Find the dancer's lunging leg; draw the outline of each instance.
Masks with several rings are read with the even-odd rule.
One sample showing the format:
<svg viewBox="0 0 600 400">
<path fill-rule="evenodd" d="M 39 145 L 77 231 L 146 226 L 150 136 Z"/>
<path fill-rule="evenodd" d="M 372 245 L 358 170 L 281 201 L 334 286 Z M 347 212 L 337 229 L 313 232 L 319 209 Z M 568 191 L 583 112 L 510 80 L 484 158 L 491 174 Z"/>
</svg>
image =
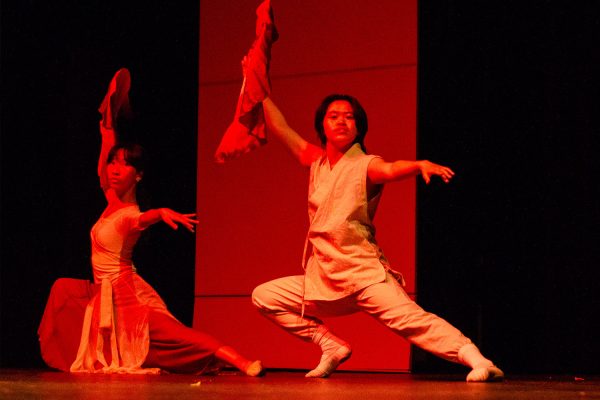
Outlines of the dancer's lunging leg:
<svg viewBox="0 0 600 400">
<path fill-rule="evenodd" d="M 350 357 L 351 349 L 349 344 L 336 336 L 324 326 L 320 320 L 314 317 L 302 316 L 302 276 L 292 276 L 274 280 L 258 286 L 253 293 L 253 301 L 263 315 L 293 335 L 305 341 L 311 341 L 321 347 L 322 355 L 318 366 L 307 373 L 305 377 L 327 377 L 342 363 Z"/>
<path fill-rule="evenodd" d="M 361 309 L 412 343 L 435 355 L 450 361 L 469 366 L 472 370 L 467 377 L 468 382 L 479 382 L 501 380 L 504 376 L 501 370 L 494 366 L 493 362 L 485 358 L 474 344 L 457 329 L 448 322 L 434 314 L 425 311 L 412 300 L 394 279 L 389 276 L 385 282 L 370 286 L 359 293 L 357 297 L 357 303 Z"/>
</svg>

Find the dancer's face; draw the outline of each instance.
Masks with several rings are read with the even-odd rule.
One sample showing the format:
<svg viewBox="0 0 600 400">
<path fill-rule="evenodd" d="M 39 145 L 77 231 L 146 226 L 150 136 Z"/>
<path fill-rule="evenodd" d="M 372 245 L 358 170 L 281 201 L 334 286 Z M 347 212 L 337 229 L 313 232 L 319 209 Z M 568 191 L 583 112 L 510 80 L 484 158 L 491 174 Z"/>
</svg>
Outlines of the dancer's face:
<svg viewBox="0 0 600 400">
<path fill-rule="evenodd" d="M 358 134 L 354 117 L 354 112 L 350 103 L 344 100 L 336 100 L 329 105 L 323 123 L 324 129 L 324 133 L 327 139 L 327 144 L 335 147 L 341 151 L 346 151 L 352 145 Z"/>
<path fill-rule="evenodd" d="M 110 187 L 115 190 L 119 195 L 127 192 L 136 186 L 138 181 L 141 177 L 137 170 L 127 162 L 124 155 L 124 151 L 120 148 L 107 166 L 107 174 Z"/>
</svg>

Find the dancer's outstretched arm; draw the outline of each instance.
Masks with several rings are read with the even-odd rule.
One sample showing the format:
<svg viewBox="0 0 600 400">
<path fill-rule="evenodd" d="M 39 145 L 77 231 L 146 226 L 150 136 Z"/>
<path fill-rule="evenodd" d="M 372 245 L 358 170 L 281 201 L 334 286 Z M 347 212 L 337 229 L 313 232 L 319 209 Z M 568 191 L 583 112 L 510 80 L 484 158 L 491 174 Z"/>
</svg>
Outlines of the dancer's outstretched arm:
<svg viewBox="0 0 600 400">
<path fill-rule="evenodd" d="M 157 209 L 153 209 L 146 211 L 140 216 L 139 224 L 142 229 L 159 222 L 164 222 L 174 230 L 178 229 L 178 224 L 182 225 L 191 232 L 194 232 L 195 227 L 198 223 L 195 213 L 186 214 L 182 214 L 168 208 L 159 208 Z"/>
<path fill-rule="evenodd" d="M 414 161 L 399 160 L 394 162 L 386 162 L 380 158 L 375 158 L 370 163 L 368 169 L 368 177 L 371 184 L 382 184 L 418 175 L 420 174 L 428 185 L 432 176 L 440 176 L 444 182 L 448 183 L 455 174 L 450 168 L 430 162 L 426 160 Z"/>
<path fill-rule="evenodd" d="M 294 130 L 289 126 L 283 114 L 273 102 L 270 98 L 266 98 L 263 102 L 263 107 L 268 131 L 279 139 L 291 152 L 298 161 L 304 166 L 310 166 L 312 162 L 323 154 L 323 150 L 319 147 L 310 143 L 304 139 Z"/>
</svg>

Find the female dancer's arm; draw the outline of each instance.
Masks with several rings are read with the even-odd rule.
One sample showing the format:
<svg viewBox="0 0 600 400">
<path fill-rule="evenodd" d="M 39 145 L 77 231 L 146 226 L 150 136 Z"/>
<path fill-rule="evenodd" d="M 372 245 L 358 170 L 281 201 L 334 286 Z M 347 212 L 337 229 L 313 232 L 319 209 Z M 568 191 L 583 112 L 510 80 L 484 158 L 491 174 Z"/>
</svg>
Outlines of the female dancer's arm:
<svg viewBox="0 0 600 400">
<path fill-rule="evenodd" d="M 116 144 L 116 134 L 114 129 L 108 128 L 105 127 L 101 120 L 99 124 L 101 136 L 101 148 L 98 163 L 98 174 L 101 187 L 104 192 L 106 198 L 109 203 L 118 199 L 115 192 L 110 187 L 107 174 L 107 165 L 108 155 L 113 146 Z"/>
<path fill-rule="evenodd" d="M 102 120 L 99 125 L 100 129 L 101 137 L 101 146 L 99 158 L 98 163 L 98 174 L 100 181 L 101 188 L 106 191 L 109 187 L 106 168 L 107 164 L 108 155 L 111 149 L 116 143 L 116 135 L 114 130 L 109 128 L 104 127 Z"/>
<path fill-rule="evenodd" d="M 304 166 L 310 166 L 313 161 L 321 156 L 323 152 L 321 148 L 308 142 L 304 139 L 294 130 L 290 127 L 282 113 L 269 97 L 263 101 L 263 107 L 268 131 L 279 139 L 291 152 L 298 161 Z"/>
<path fill-rule="evenodd" d="M 143 212 L 139 219 L 139 224 L 142 229 L 154 224 L 162 221 L 174 229 L 178 229 L 178 224 L 180 224 L 193 233 L 198 222 L 195 217 L 196 213 L 182 214 L 168 208 L 159 208 L 157 209 L 153 209 Z"/>
</svg>

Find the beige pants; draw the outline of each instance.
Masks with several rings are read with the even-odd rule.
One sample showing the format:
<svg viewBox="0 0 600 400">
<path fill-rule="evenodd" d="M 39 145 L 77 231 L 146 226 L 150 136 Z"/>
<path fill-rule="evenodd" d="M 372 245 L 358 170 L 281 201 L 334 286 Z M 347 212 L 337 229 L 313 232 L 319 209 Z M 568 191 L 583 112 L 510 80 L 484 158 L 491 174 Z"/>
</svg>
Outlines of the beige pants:
<svg viewBox="0 0 600 400">
<path fill-rule="evenodd" d="M 335 301 L 304 301 L 305 309 L 303 318 L 301 314 L 303 276 L 289 276 L 270 281 L 256 287 L 252 294 L 253 301 L 261 313 L 290 333 L 309 342 L 319 326 L 324 325 L 320 318 L 346 315 L 361 311 L 370 315 L 410 342 L 438 356 L 453 362 L 459 362 L 457 355 L 460 348 L 472 342 L 457 329 L 441 318 L 425 311 L 413 301 L 409 297 L 404 290 L 389 273 L 385 282 L 374 284 L 351 295 Z"/>
</svg>

